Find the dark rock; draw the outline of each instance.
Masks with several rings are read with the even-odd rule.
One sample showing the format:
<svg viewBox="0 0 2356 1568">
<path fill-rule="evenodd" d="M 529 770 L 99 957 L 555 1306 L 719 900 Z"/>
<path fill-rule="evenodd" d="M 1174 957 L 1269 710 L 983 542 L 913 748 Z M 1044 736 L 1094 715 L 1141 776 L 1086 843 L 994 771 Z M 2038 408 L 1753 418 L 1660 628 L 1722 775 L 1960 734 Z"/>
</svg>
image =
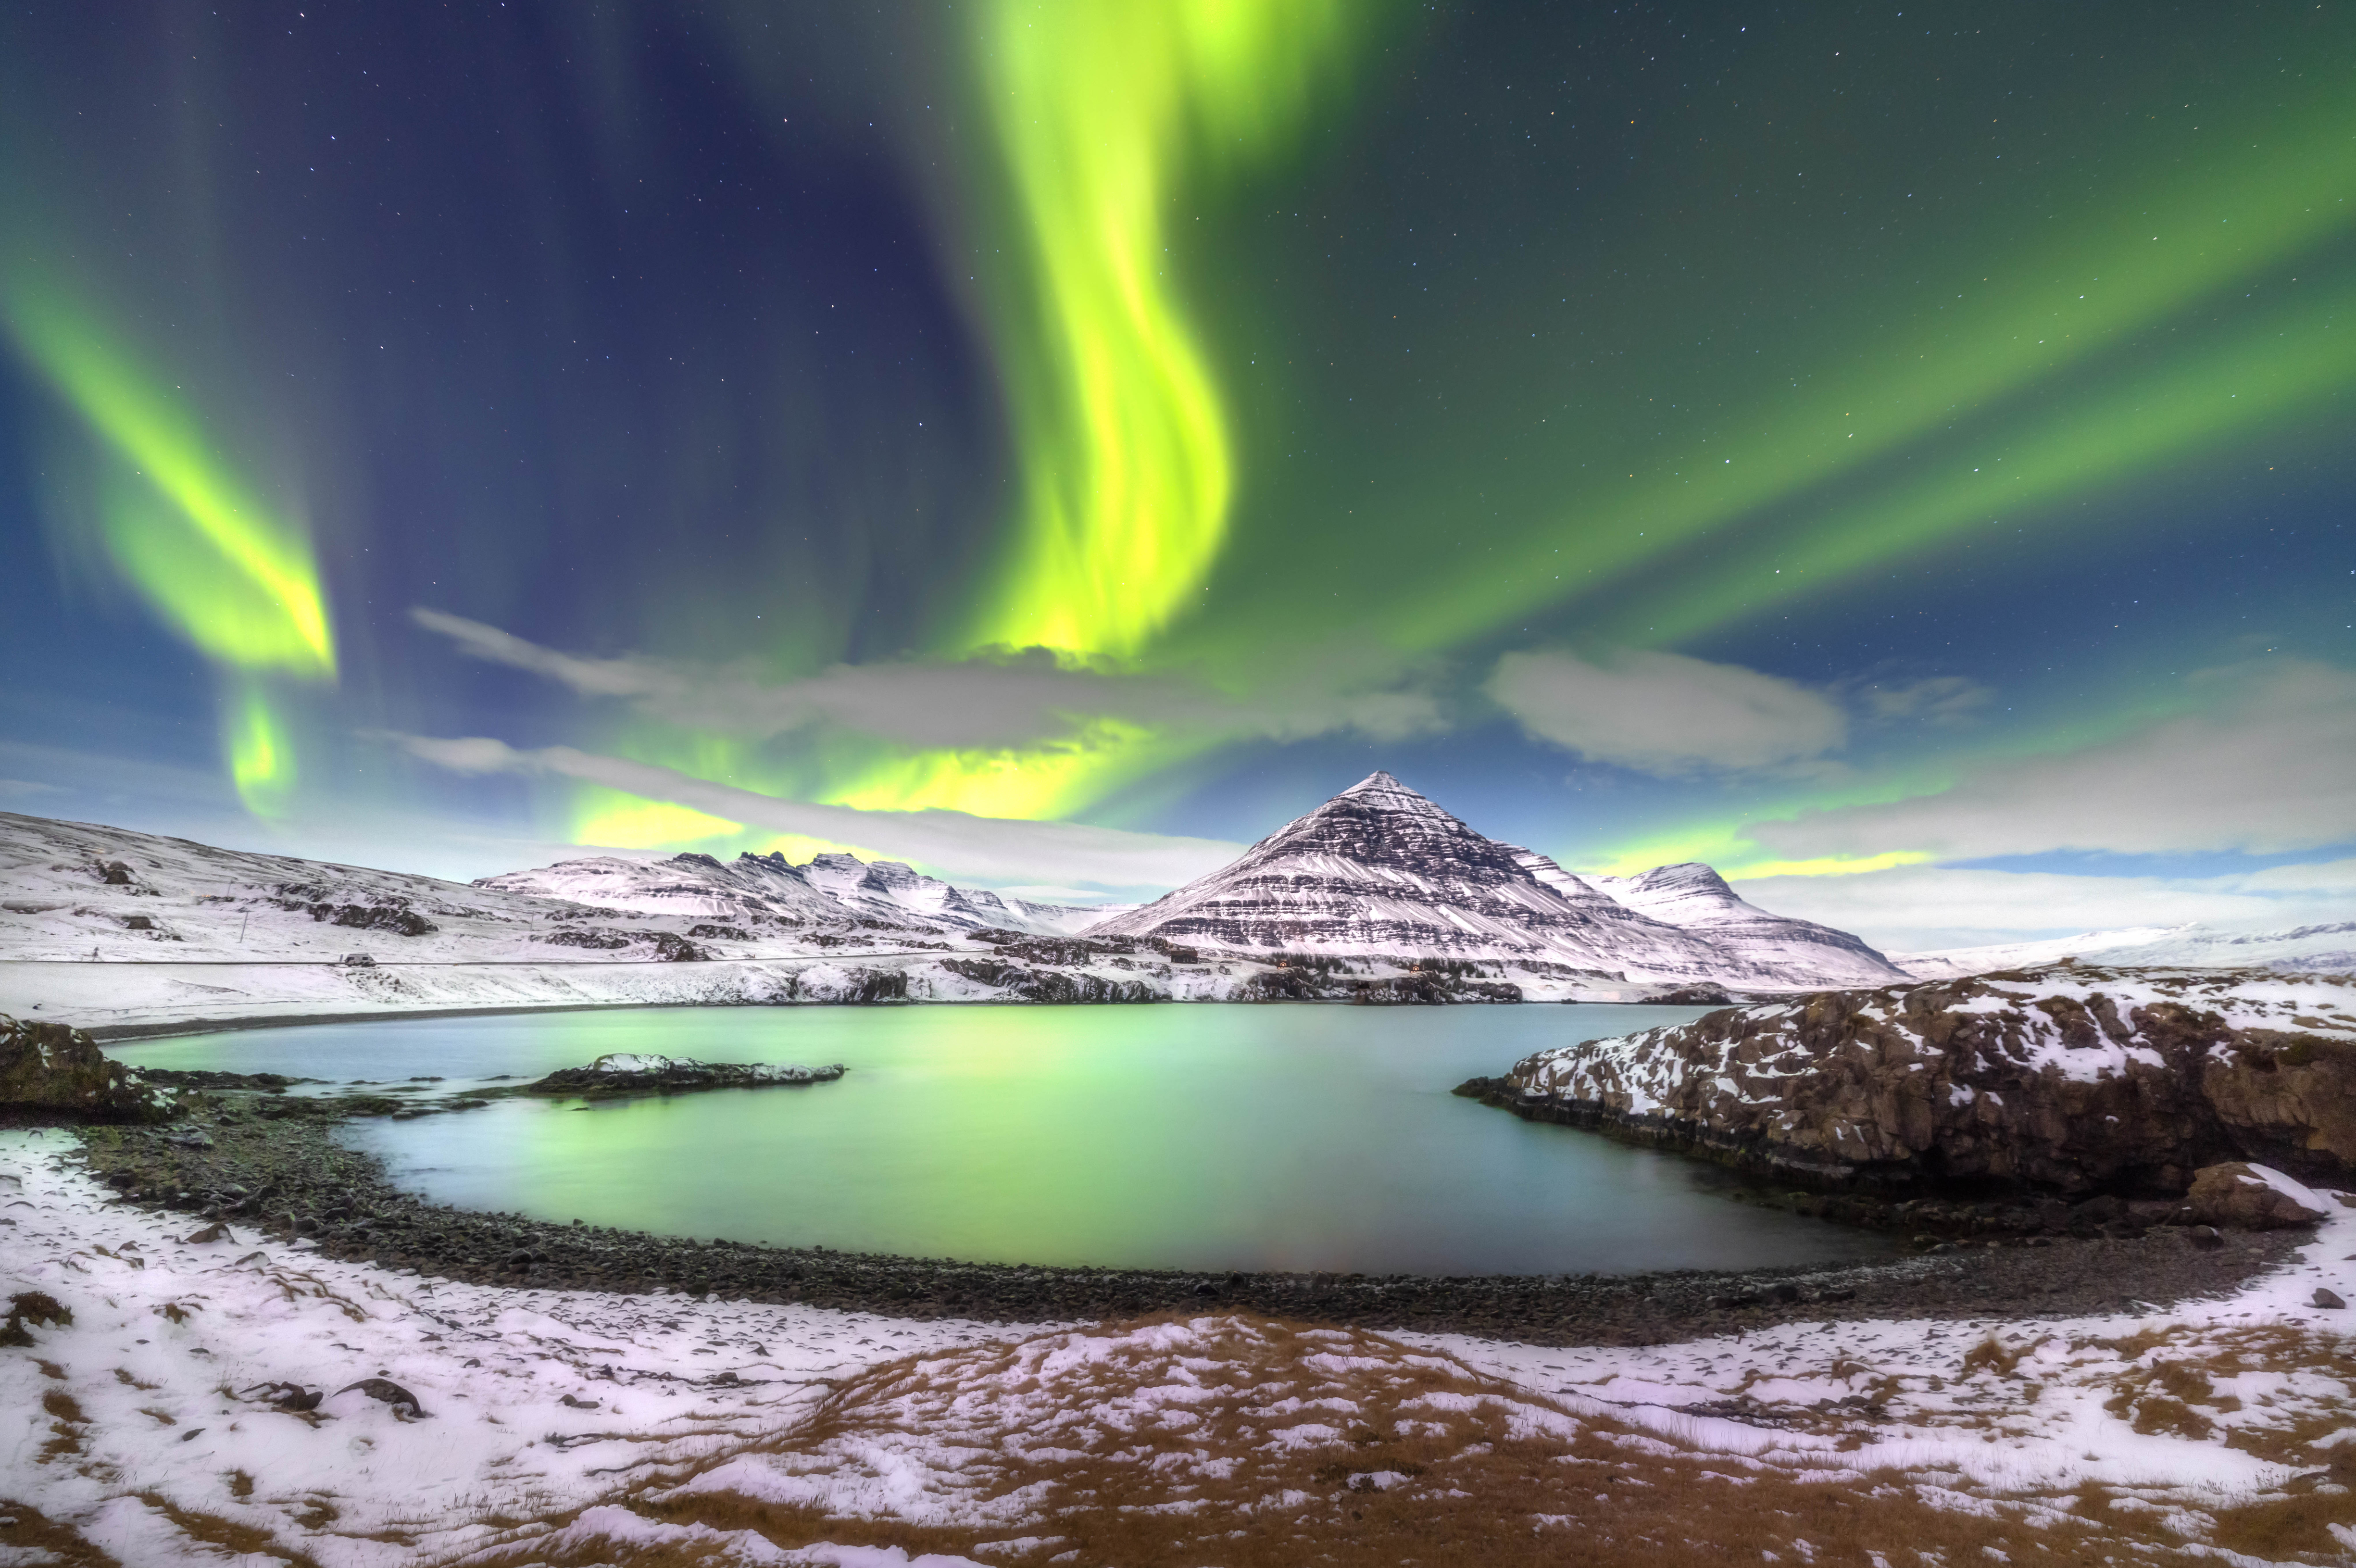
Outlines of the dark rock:
<svg viewBox="0 0 2356 1568">
<path fill-rule="evenodd" d="M 208 1244 L 225 1240 L 235 1240 L 228 1224 L 216 1222 L 193 1232 L 185 1239 L 187 1244 Z"/>
<path fill-rule="evenodd" d="M 0 1119 L 103 1122 L 149 1122 L 164 1121 L 171 1112 L 171 1102 L 130 1069 L 105 1058 L 88 1034 L 59 1024 L 23 1021 L 0 1014 Z"/>
<path fill-rule="evenodd" d="M 337 1391 L 331 1398 L 356 1391 L 389 1405 L 396 1416 L 421 1418 L 426 1415 L 416 1397 L 402 1386 L 380 1377 L 371 1377 L 357 1380 Z"/>
<path fill-rule="evenodd" d="M 2312 1305 L 2318 1308 L 2331 1309 L 2344 1308 L 2347 1304 L 2343 1297 L 2326 1288 L 2317 1287 L 2312 1298 Z"/>
<path fill-rule="evenodd" d="M 314 1412 L 322 1402 L 323 1392 L 292 1382 L 273 1382 L 255 1385 L 237 1391 L 235 1396 L 241 1400 L 269 1402 L 274 1410 L 296 1413 Z"/>
<path fill-rule="evenodd" d="M 435 933 L 441 928 L 415 911 L 405 899 L 391 898 L 377 904 L 337 903 L 324 896 L 328 890 L 322 886 L 290 885 L 281 887 L 281 895 L 269 902 L 291 911 L 307 913 L 314 920 L 348 929 L 376 930 L 410 938 Z"/>
<path fill-rule="evenodd" d="M 139 1074 L 145 1081 L 163 1087 L 198 1089 L 211 1090 L 252 1090 L 278 1093 L 295 1084 L 323 1081 L 269 1073 L 247 1074 L 210 1069 L 170 1069 L 142 1068 Z"/>
<path fill-rule="evenodd" d="M 2188 1228 L 2185 1232 L 2188 1241 L 2198 1250 L 2211 1251 L 2224 1248 L 2226 1239 L 2214 1228 L 2204 1223 Z"/>
<path fill-rule="evenodd" d="M 1713 983 L 1702 983 L 1681 986 L 1644 999 L 1646 1003 L 1653 1004 L 1727 1006 L 1732 1004 L 1733 999 L 1723 987 Z"/>
</svg>

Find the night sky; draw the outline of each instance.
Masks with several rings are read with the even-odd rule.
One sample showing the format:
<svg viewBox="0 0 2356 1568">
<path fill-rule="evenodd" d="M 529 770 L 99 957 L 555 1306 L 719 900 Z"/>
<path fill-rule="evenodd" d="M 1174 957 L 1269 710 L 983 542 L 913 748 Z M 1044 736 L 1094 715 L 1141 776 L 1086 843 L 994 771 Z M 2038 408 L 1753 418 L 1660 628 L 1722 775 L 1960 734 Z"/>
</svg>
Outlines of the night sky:
<svg viewBox="0 0 2356 1568">
<path fill-rule="evenodd" d="M 1597 872 L 1707 859 L 1762 902 L 1904 947 L 2193 920 L 2257 928 L 2351 918 L 2356 883 L 2356 4 L 1406 5 L 1367 0 L 891 0 L 872 4 L 120 4 L 0 12 L 0 808 L 466 877 L 584 852 L 852 848 L 970 882 L 1082 898 L 1132 897 L 1183 881 L 1379 766 L 1486 831 Z"/>
</svg>

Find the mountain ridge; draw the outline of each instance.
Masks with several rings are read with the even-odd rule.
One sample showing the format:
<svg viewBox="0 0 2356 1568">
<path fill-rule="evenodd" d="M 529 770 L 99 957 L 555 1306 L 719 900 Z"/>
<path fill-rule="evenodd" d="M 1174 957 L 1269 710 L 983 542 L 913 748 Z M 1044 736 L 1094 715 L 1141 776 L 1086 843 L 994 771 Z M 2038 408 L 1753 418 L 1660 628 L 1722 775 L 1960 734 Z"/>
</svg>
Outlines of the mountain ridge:
<svg viewBox="0 0 2356 1568">
<path fill-rule="evenodd" d="M 1156 937 L 1238 952 L 1270 949 L 1341 956 L 1394 953 L 1552 963 L 1624 980 L 1798 987 L 1890 983 L 1908 977 L 1859 939 L 1829 928 L 1770 914 L 1740 900 L 1713 869 L 1697 863 L 1655 868 L 1634 878 L 1584 879 L 1534 851 L 1488 838 L 1382 769 L 1252 844 L 1237 861 L 1147 904 L 1087 927 L 1086 936 Z"/>
</svg>

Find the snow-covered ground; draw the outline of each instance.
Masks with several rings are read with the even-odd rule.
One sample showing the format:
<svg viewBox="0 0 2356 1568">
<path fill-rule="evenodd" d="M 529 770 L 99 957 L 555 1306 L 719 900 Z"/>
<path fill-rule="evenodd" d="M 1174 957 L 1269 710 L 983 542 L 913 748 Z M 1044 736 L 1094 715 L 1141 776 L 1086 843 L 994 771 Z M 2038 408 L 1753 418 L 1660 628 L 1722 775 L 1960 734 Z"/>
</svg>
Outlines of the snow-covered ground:
<svg viewBox="0 0 2356 1568">
<path fill-rule="evenodd" d="M 2348 1309 L 2314 1306 L 2318 1287 L 2356 1299 L 2356 1213 L 2340 1208 L 2292 1263 L 2216 1302 L 2071 1320 L 1796 1324 L 1651 1348 L 1556 1348 L 1215 1316 L 1096 1326 L 906 1322 L 794 1306 L 456 1285 L 316 1257 L 305 1245 L 221 1235 L 118 1203 L 65 1155 L 66 1134 L 0 1133 L 0 1293 L 44 1292 L 74 1315 L 0 1352 L 0 1408 L 39 1414 L 0 1432 L 0 1562 L 37 1564 L 92 1546 L 126 1563 L 304 1559 L 324 1564 L 614 1562 L 631 1551 L 721 1563 L 1137 1562 L 1122 1541 L 1202 1542 L 1297 1541 L 1356 1562 L 1376 1521 L 1403 1542 L 1433 1527 L 1518 1551 L 1650 1542 L 1664 1527 L 1782 1560 L 1972 1562 L 2081 1541 L 2234 1562 L 2344 1560 L 2356 1551 L 2356 1360 L 2345 1351 Z M 275 1384 L 325 1394 L 312 1411 L 273 1409 Z M 399 1387 L 417 1410 L 348 1386 L 372 1378 Z M 1942 1530 L 1981 1544 L 1944 1556 Z"/>
<path fill-rule="evenodd" d="M 2069 957 L 2095 960 L 2106 965 L 2233 967 L 2265 967 L 2301 972 L 2356 972 L 2356 920 L 2278 929 L 2237 931 L 2194 924 L 2174 927 L 2144 927 L 2084 932 L 2064 937 L 1976 947 L 1890 954 L 1891 961 L 1912 975 L 1930 980 L 2049 965 Z"/>
<path fill-rule="evenodd" d="M 903 865 L 827 855 L 798 868 L 770 855 L 727 863 L 692 854 L 653 863 L 603 855 L 469 884 L 216 847 L 124 830 L 0 812 L 0 1012 L 107 1032 L 499 1008 L 769 1004 L 792 1002 L 1023 1000 L 1019 987 L 980 982 L 956 966 L 1000 952 L 970 933 L 991 926 L 1052 935 L 1107 912 L 1028 903 L 921 877 Z M 1067 944 L 1054 971 L 1104 991 L 1145 983 L 1170 1000 L 1225 1000 L 1270 966 L 1226 954 L 1203 964 L 1173 964 L 1143 944 L 1134 957 Z M 1580 975 L 1555 965 L 1489 964 L 1487 977 L 1517 983 L 1530 1000 L 1635 1001 L 1660 988 L 1644 981 Z M 1353 972 L 1377 979 L 1399 973 L 1402 962 L 1360 959 Z"/>
</svg>

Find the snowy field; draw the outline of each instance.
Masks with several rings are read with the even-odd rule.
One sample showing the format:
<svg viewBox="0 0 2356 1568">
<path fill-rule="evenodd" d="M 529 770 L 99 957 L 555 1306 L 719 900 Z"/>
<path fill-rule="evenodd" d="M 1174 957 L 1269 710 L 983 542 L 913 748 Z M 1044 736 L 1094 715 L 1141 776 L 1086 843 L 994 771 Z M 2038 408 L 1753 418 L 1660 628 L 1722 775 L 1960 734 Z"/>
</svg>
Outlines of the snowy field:
<svg viewBox="0 0 2356 1568">
<path fill-rule="evenodd" d="M 1655 1348 L 1555 1348 L 1210 1316 L 1101 1326 L 921 1323 L 791 1306 L 467 1286 L 332 1261 L 239 1231 L 198 1241 L 198 1222 L 133 1208 L 80 1174 L 65 1133 L 0 1133 L 0 1292 L 46 1294 L 72 1323 L 26 1322 L 27 1343 L 0 1349 L 0 1407 L 33 1417 L 0 1427 L 1 1563 L 1093 1563 L 1547 1560 L 1567 1548 L 1659 1560 L 1962 1563 L 2041 1560 L 2329 1562 L 2356 1559 L 2356 1365 L 2341 1310 L 2314 1306 L 2318 1287 L 2356 1299 L 2356 1212 L 2340 1209 L 2295 1262 L 2220 1301 L 2074 1321 L 1804 1324 Z M 323 1396 L 312 1409 L 278 1408 L 289 1389 Z"/>
</svg>

